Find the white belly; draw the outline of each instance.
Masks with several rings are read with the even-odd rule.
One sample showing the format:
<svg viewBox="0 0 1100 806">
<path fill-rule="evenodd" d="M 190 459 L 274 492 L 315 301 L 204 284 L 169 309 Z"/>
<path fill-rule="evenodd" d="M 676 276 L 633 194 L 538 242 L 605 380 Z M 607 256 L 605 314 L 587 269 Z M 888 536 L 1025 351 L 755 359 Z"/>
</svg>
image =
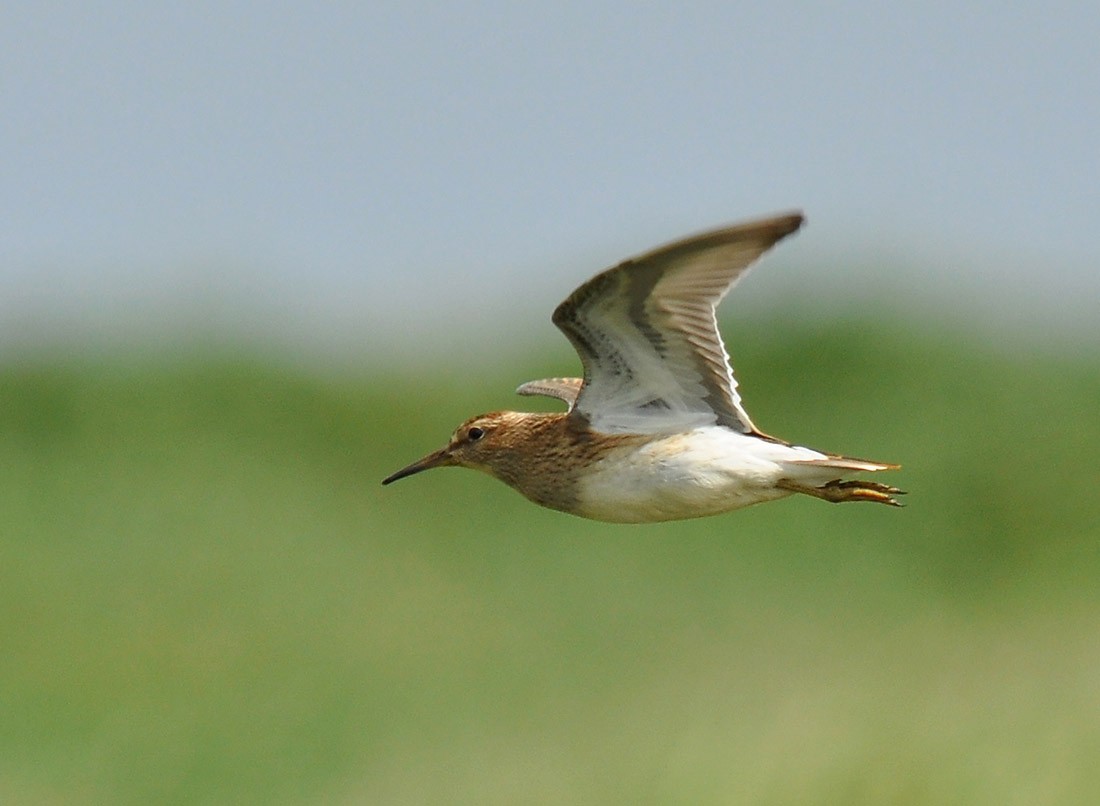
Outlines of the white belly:
<svg viewBox="0 0 1100 806">
<path fill-rule="evenodd" d="M 649 522 L 707 516 L 782 497 L 790 493 L 776 487 L 776 482 L 790 474 L 783 461 L 825 458 L 823 454 L 810 449 L 774 443 L 717 426 L 707 426 L 687 433 L 660 437 L 640 446 L 624 446 L 612 452 L 595 464 L 580 482 L 578 514 L 598 520 L 617 522 Z"/>
</svg>

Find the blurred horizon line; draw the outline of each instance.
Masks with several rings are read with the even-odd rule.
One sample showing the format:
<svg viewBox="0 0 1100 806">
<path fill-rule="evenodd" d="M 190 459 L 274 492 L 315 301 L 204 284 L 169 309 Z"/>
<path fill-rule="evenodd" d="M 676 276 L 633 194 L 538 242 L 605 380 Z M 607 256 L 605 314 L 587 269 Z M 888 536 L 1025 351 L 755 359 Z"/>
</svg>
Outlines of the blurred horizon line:
<svg viewBox="0 0 1100 806">
<path fill-rule="evenodd" d="M 358 289 L 340 299 L 301 295 L 243 271 L 217 271 L 209 267 L 179 273 L 156 284 L 133 287 L 124 295 L 109 293 L 116 277 L 81 287 L 20 288 L 0 299 L 0 360 L 8 361 L 43 355 L 79 355 L 91 352 L 154 352 L 193 345 L 283 354 L 307 361 L 384 364 L 394 361 L 431 362 L 502 349 L 501 333 L 507 333 L 505 352 L 512 355 L 561 338 L 549 317 L 570 281 L 536 272 L 516 282 L 528 288 L 522 295 L 513 287 L 478 288 L 477 299 L 463 299 L 455 306 L 426 303 L 407 311 L 372 304 L 370 289 Z M 983 290 L 980 275 L 966 274 L 953 284 L 922 284 L 919 271 L 896 271 L 887 276 L 877 268 L 883 259 L 844 260 L 845 275 L 825 269 L 822 259 L 756 272 L 732 292 L 717 311 L 724 332 L 741 319 L 753 327 L 773 320 L 782 328 L 801 321 L 820 327 L 832 320 L 845 323 L 896 324 L 904 330 L 935 329 L 995 345 L 1029 346 L 1039 350 L 1074 348 L 1089 352 L 1100 346 L 1100 323 L 1095 316 L 1095 296 L 1083 293 L 1060 298 L 1040 282 L 1033 288 Z"/>
</svg>

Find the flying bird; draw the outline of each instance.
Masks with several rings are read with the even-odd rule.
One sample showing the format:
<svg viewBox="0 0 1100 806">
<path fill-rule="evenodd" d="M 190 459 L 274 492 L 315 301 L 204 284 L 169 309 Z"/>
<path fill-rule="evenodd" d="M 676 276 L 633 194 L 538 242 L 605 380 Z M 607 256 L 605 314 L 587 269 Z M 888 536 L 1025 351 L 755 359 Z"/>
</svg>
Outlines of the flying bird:
<svg viewBox="0 0 1100 806">
<path fill-rule="evenodd" d="M 902 490 L 877 482 L 843 477 L 858 473 L 899 469 L 898 465 L 823 452 L 785 442 L 759 430 L 743 407 L 729 358 L 717 327 L 716 307 L 747 270 L 771 246 L 801 228 L 803 215 L 793 212 L 711 231 L 675 242 L 609 268 L 578 288 L 554 310 L 553 321 L 575 347 L 583 367 L 583 378 L 551 378 L 523 383 L 516 391 L 522 395 L 546 395 L 563 401 L 569 410 L 553 413 L 498 411 L 473 417 L 460 425 L 445 446 L 383 479 L 384 485 L 431 468 L 457 465 L 483 471 L 513 487 L 536 504 L 591 519 L 614 522 L 654 522 L 709 516 L 798 493 L 831 502 L 866 501 L 896 506 Z"/>
</svg>

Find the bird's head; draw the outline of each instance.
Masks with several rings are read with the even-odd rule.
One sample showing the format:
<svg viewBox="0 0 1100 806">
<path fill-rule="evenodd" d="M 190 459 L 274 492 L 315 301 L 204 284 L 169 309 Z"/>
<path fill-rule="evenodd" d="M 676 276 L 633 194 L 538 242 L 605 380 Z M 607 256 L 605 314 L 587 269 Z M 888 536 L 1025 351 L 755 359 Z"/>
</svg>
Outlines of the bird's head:
<svg viewBox="0 0 1100 806">
<path fill-rule="evenodd" d="M 512 444 L 524 416 L 520 413 L 503 411 L 484 414 L 468 419 L 455 430 L 446 446 L 425 456 L 384 479 L 381 484 L 386 485 L 405 477 L 436 467 L 459 466 L 482 470 L 493 474 L 493 458 L 499 455 L 500 450 Z"/>
</svg>

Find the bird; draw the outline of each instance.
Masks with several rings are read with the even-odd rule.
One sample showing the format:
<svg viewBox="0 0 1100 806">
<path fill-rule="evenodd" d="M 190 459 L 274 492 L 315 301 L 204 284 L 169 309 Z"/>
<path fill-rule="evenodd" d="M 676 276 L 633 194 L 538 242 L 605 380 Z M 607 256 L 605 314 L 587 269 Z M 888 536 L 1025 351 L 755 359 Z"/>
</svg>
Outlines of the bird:
<svg viewBox="0 0 1100 806">
<path fill-rule="evenodd" d="M 470 418 L 456 428 L 446 445 L 383 479 L 383 486 L 435 467 L 458 466 L 483 471 L 512 487 L 536 504 L 588 519 L 621 523 L 648 523 L 710 516 L 797 494 L 837 503 L 862 501 L 898 506 L 899 488 L 872 481 L 844 478 L 852 474 L 900 469 L 900 465 L 828 453 L 786 442 L 759 430 L 743 407 L 727 351 L 718 330 L 716 307 L 764 252 L 803 226 L 803 213 L 792 211 L 709 231 L 662 246 L 603 271 L 571 293 L 555 310 L 551 321 L 565 334 L 580 358 L 584 378 L 548 378 L 520 384 L 517 394 L 547 396 L 565 402 L 566 412 L 495 411 Z"/>
</svg>

